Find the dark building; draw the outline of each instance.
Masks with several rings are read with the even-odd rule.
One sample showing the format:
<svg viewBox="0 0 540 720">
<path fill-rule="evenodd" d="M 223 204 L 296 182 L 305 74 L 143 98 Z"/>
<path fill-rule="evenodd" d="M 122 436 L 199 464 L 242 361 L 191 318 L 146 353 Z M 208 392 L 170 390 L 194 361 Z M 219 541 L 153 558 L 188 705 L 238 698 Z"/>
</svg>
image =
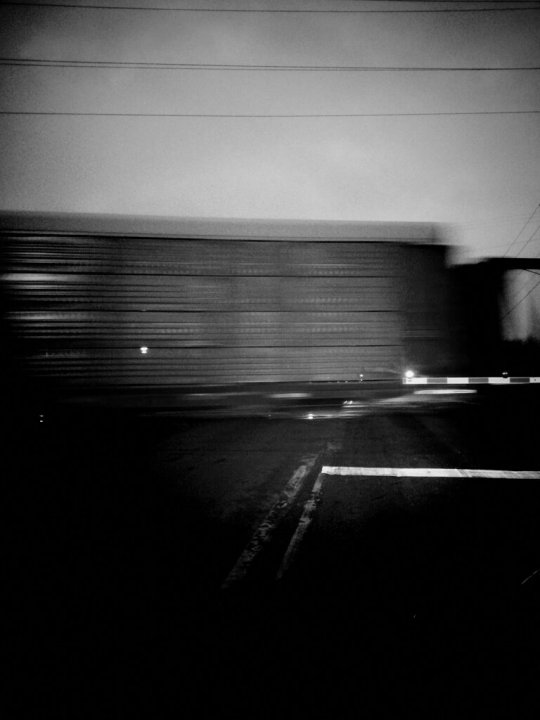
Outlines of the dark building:
<svg viewBox="0 0 540 720">
<path fill-rule="evenodd" d="M 524 328 L 519 328 L 520 315 L 535 310 L 534 292 L 540 283 L 535 276 L 540 270 L 540 258 L 491 258 L 475 264 L 459 266 L 451 270 L 455 280 L 453 294 L 458 304 L 460 321 L 460 331 L 467 350 L 467 372 L 474 375 L 498 375 L 502 373 L 513 375 L 540 375 L 540 337 L 534 323 L 529 321 Z M 517 272 L 525 276 L 530 272 L 529 282 L 524 282 L 522 276 L 509 288 L 508 277 Z"/>
</svg>

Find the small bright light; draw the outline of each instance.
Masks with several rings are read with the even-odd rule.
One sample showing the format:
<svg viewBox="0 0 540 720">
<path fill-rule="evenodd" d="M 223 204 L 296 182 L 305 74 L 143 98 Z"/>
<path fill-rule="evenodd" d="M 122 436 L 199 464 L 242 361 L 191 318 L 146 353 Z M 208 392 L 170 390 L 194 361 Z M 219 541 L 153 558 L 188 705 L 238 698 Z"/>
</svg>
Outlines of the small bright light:
<svg viewBox="0 0 540 720">
<path fill-rule="evenodd" d="M 314 418 L 313 414 L 312 415 L 311 413 L 307 415 L 308 419 L 312 420 Z"/>
<path fill-rule="evenodd" d="M 147 346 L 143 346 L 139 348 L 141 349 L 140 350 L 141 354 L 147 354 L 148 352 L 148 348 Z"/>
<path fill-rule="evenodd" d="M 415 375 L 414 371 L 410 370 L 407 370 L 405 373 L 405 377 L 408 379 L 412 379 Z"/>
</svg>

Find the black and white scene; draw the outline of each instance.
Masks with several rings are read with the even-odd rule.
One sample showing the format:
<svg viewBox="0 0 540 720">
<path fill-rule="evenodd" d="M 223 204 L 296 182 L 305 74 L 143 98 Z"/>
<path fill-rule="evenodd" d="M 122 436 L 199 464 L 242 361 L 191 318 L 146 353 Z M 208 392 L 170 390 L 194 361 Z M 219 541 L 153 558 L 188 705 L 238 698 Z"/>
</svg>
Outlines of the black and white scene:
<svg viewBox="0 0 540 720">
<path fill-rule="evenodd" d="M 0 3 L 0 282 L 4 624 L 6 690 L 1 694 L 0 711 L 5 720 L 316 719 L 517 719 L 540 716 L 540 1 L 530 0 L 18 0 Z"/>
</svg>

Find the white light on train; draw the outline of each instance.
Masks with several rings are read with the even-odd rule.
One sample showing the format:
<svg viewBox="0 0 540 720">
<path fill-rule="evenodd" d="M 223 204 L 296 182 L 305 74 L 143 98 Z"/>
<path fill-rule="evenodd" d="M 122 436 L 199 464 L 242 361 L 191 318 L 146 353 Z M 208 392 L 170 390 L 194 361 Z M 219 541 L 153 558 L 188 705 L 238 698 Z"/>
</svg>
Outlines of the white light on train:
<svg viewBox="0 0 540 720">
<path fill-rule="evenodd" d="M 415 372 L 412 370 L 407 370 L 405 373 L 405 378 L 410 379 L 412 379 L 414 376 L 415 378 Z"/>
<path fill-rule="evenodd" d="M 141 348 L 140 346 L 140 351 L 143 355 L 147 354 L 149 349 L 148 348 L 147 346 L 142 346 Z"/>
</svg>

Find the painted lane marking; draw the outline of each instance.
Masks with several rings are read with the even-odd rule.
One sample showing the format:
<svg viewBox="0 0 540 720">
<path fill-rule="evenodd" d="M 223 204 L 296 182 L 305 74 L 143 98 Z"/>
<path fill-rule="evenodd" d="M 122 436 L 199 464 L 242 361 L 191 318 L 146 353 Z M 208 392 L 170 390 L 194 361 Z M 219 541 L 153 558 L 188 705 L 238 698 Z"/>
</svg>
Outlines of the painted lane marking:
<svg viewBox="0 0 540 720">
<path fill-rule="evenodd" d="M 448 468 L 400 468 L 323 466 L 321 475 L 361 476 L 412 477 L 427 477 L 454 478 L 458 477 L 496 479 L 540 479 L 540 471 L 531 471 L 521 470 L 517 471 L 501 470 L 468 469 Z"/>
<path fill-rule="evenodd" d="M 307 530 L 312 521 L 316 508 L 320 501 L 322 493 L 323 471 L 318 476 L 315 482 L 310 496 L 306 502 L 297 527 L 283 558 L 281 565 L 276 576 L 277 581 L 282 579 L 296 556 L 298 549 Z"/>
<path fill-rule="evenodd" d="M 519 584 L 524 585 L 535 577 L 540 573 L 540 569 L 537 569 L 524 579 L 524 580 Z"/>
<path fill-rule="evenodd" d="M 320 456 L 320 454 L 313 456 L 309 456 L 302 459 L 302 463 L 295 471 L 278 498 L 254 533 L 221 587 L 222 589 L 226 589 L 246 576 L 252 564 L 263 548 L 270 540 L 278 523 L 288 510 L 302 488 L 303 482 L 314 466 Z"/>
<path fill-rule="evenodd" d="M 293 398 L 306 398 L 311 397 L 311 393 L 299 392 L 290 392 L 286 393 L 275 393 L 269 396 L 275 398 L 282 399 Z"/>
<path fill-rule="evenodd" d="M 419 395 L 446 395 L 469 394 L 477 394 L 477 390 L 473 389 L 453 388 L 451 389 L 441 389 L 421 390 L 417 390 L 412 394 Z"/>
<path fill-rule="evenodd" d="M 285 553 L 283 560 L 276 576 L 276 580 L 281 580 L 293 562 L 307 530 L 313 519 L 315 511 L 321 500 L 324 477 L 328 475 L 357 476 L 433 477 L 451 478 L 456 477 L 503 479 L 540 479 L 540 471 L 517 471 L 444 468 L 395 468 L 361 467 L 323 466 L 323 467 L 315 482 L 310 496 L 304 505 L 304 509 L 294 534 Z"/>
</svg>

